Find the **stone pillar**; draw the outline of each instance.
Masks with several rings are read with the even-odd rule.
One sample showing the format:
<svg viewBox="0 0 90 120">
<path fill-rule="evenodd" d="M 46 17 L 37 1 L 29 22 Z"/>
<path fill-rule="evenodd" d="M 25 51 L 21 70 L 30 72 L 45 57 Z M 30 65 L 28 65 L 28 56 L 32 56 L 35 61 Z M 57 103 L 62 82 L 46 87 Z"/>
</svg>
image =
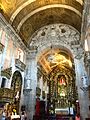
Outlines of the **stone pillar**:
<svg viewBox="0 0 90 120">
<path fill-rule="evenodd" d="M 84 7 L 82 19 L 82 24 L 81 35 L 82 37 L 81 38 L 85 52 L 85 57 L 84 55 L 85 63 L 85 67 L 87 72 L 88 78 L 89 88 L 90 88 L 90 0 L 84 0 Z M 88 108 L 86 109 L 90 109 L 90 99 L 89 101 Z M 90 110 L 89 113 L 88 117 L 90 120 Z M 89 90 L 89 95 L 90 93 L 90 89 L 87 89 Z M 90 98 L 90 95 L 89 96 Z"/>
<path fill-rule="evenodd" d="M 78 92 L 78 98 L 80 106 L 80 110 L 81 120 L 86 120 L 84 119 L 88 118 L 89 110 L 89 105 L 88 90 L 88 83 L 89 85 L 88 81 L 87 72 L 86 74 L 84 63 L 83 58 L 79 59 L 74 59 L 75 65 L 76 80 L 76 84 Z"/>
<path fill-rule="evenodd" d="M 84 55 L 85 61 L 85 65 L 89 79 L 90 79 L 90 65 L 88 64 L 90 61 L 90 0 L 85 0 L 84 3 L 84 7 L 82 21 L 82 27 L 81 31 L 82 29 L 81 36 L 82 36 L 81 39 L 82 40 L 85 51 L 85 57 Z"/>
<path fill-rule="evenodd" d="M 89 77 L 89 80 L 90 80 L 90 52 L 86 52 L 85 57 L 85 65 L 87 73 Z M 90 85 L 90 81 L 89 81 L 89 85 Z"/>
<path fill-rule="evenodd" d="M 89 111 L 90 109 L 90 51 L 89 51 L 85 53 L 85 66 L 87 73 L 87 74 L 89 78 L 88 79 L 89 85 L 88 89 L 89 95 Z M 90 117 L 90 111 L 89 113 L 89 119 Z"/>
<path fill-rule="evenodd" d="M 25 86 L 24 91 L 25 89 L 26 93 L 24 96 L 24 99 L 26 107 L 28 118 L 31 120 L 33 119 L 33 115 L 35 114 L 35 110 L 36 98 L 36 94 L 37 80 L 37 68 L 36 53 L 35 52 L 31 52 L 33 53 L 29 53 L 27 56 L 26 65 L 26 73 L 25 82 Z"/>
</svg>

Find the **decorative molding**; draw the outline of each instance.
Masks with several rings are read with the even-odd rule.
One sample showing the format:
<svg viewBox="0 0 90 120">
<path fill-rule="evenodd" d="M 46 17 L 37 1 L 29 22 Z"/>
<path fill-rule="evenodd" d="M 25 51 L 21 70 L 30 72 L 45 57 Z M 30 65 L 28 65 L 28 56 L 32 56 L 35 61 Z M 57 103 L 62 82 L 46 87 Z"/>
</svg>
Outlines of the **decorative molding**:
<svg viewBox="0 0 90 120">
<path fill-rule="evenodd" d="M 10 78 L 12 74 L 12 67 L 11 67 L 9 68 L 8 68 L 4 70 L 1 71 L 1 76 L 5 76 L 6 78 L 10 79 Z"/>
<path fill-rule="evenodd" d="M 33 15 L 37 13 L 46 9 L 58 7 L 68 9 L 75 12 L 75 13 L 81 17 L 81 13 L 76 9 L 73 7 L 68 5 L 58 4 L 52 4 L 54 5 L 50 5 L 44 6 L 33 11 L 28 14 L 22 19 L 18 25 L 17 30 L 19 33 L 22 26 L 28 18 L 32 17 Z"/>
<path fill-rule="evenodd" d="M 33 89 L 23 89 L 23 94 L 27 96 L 28 95 L 29 95 L 32 90 Z"/>
<path fill-rule="evenodd" d="M 16 10 L 13 14 L 10 19 L 11 22 L 11 24 L 19 12 L 23 9 L 29 4 L 30 4 L 35 1 L 37 0 L 29 0 L 27 1 Z"/>
<path fill-rule="evenodd" d="M 80 89 L 84 92 L 86 92 L 90 89 L 87 87 L 80 87 Z"/>
<path fill-rule="evenodd" d="M 6 88 L 0 88 L 0 103 L 1 101 L 4 102 L 9 102 L 13 101 L 13 99 L 14 91 L 12 89 Z"/>
<path fill-rule="evenodd" d="M 55 46 L 59 47 L 63 49 L 67 49 L 66 48 L 70 51 L 71 51 L 71 52 L 74 58 L 75 57 L 77 59 L 81 59 L 82 56 L 83 58 L 84 50 L 82 47 L 82 43 L 80 39 L 80 34 L 76 29 L 69 25 L 65 24 L 52 24 L 54 25 L 49 25 L 42 28 L 38 31 L 34 33 L 31 39 L 30 38 L 31 44 L 30 42 L 30 47 L 35 47 L 33 46 L 37 47 L 37 54 L 41 55 L 39 54 L 41 53 L 42 55 L 42 51 L 46 49 L 46 48 L 49 49 L 50 49 L 51 46 L 55 47 Z"/>
<path fill-rule="evenodd" d="M 15 59 L 15 66 L 21 70 L 22 71 L 24 71 L 26 67 L 26 65 L 18 59 Z"/>
<path fill-rule="evenodd" d="M 37 8 L 48 5 L 49 3 L 49 5 L 54 4 L 52 5 L 56 4 L 60 5 L 58 4 L 65 4 L 71 6 L 73 6 L 76 10 L 77 8 L 79 12 L 80 11 L 82 10 L 80 9 L 82 6 L 82 2 L 77 1 L 77 0 L 72 2 L 72 0 L 66 0 L 68 1 L 63 0 L 65 1 L 61 0 L 54 1 L 52 0 L 47 0 L 49 1 L 43 0 L 38 1 L 36 0 L 29 0 L 24 3 L 19 7 L 17 9 L 12 15 L 10 19 L 10 21 L 12 24 L 17 15 L 19 15 L 19 13 L 23 13 L 23 9 L 25 12 L 25 10 L 29 12 L 27 13 L 30 13 L 30 9 L 28 9 L 28 7 L 33 9 L 31 9 L 32 12 L 34 8 L 34 10 Z M 81 4 L 78 4 L 79 3 Z"/>
</svg>

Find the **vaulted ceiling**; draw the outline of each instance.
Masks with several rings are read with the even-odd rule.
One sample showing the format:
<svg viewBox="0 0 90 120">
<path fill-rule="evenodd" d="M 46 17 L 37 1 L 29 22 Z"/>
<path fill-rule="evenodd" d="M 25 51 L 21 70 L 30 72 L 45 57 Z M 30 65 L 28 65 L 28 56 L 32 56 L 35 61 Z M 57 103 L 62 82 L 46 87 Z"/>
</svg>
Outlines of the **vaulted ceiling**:
<svg viewBox="0 0 90 120">
<path fill-rule="evenodd" d="M 16 31 L 21 37 L 26 46 L 27 45 L 29 44 L 28 42 L 33 33 L 39 29 L 40 28 L 46 25 L 57 23 L 63 23 L 68 24 L 72 26 L 78 30 L 80 33 L 81 29 L 81 22 L 82 16 L 83 4 L 84 0 L 1 0 L 0 7 L 2 11 L 2 12 L 8 21 L 13 27 Z"/>
<path fill-rule="evenodd" d="M 15 30 L 18 33 L 25 44 L 25 45 L 30 47 L 31 39 L 35 32 L 38 33 L 35 31 L 39 31 L 40 28 L 45 26 L 58 23 L 61 24 L 66 24 L 70 25 L 80 32 L 81 32 L 81 27 L 82 15 L 84 0 L 0 0 L 0 9 L 2 13 Z M 75 79 L 74 68 L 74 64 L 73 59 L 70 53 L 62 49 L 57 48 L 53 49 L 49 48 L 51 49 L 44 53 L 43 53 L 38 61 L 41 71 L 45 70 L 45 73 L 51 75 L 50 78 L 53 79 L 57 79 L 57 76 L 61 76 L 62 75 L 66 76 L 67 79 L 73 80 Z M 44 36 L 43 34 L 42 36 Z"/>
</svg>

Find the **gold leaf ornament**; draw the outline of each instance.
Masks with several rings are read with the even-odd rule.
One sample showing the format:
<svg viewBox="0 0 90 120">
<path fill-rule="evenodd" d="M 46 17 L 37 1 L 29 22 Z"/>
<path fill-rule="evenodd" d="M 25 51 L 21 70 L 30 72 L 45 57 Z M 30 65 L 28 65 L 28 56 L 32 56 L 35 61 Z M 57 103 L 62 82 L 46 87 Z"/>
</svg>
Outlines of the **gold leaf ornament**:
<svg viewBox="0 0 90 120">
<path fill-rule="evenodd" d="M 12 9 L 14 9 L 16 4 L 16 0 L 1 0 L 1 3 L 5 11 L 6 12 L 7 12 Z"/>
</svg>

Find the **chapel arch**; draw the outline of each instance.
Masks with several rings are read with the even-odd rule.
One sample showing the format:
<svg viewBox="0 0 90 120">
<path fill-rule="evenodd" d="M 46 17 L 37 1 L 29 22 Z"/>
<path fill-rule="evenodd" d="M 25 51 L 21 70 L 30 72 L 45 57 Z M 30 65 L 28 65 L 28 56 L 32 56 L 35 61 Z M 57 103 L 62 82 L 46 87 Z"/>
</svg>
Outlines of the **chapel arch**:
<svg viewBox="0 0 90 120">
<path fill-rule="evenodd" d="M 50 100 L 49 102 L 51 101 L 55 101 L 55 106 L 54 111 L 56 107 L 57 108 L 62 108 L 69 107 L 69 105 L 70 103 L 70 106 L 75 105 L 75 101 L 78 99 L 77 96 L 76 84 L 75 67 L 72 53 L 66 48 L 61 46 L 60 47 L 58 46 L 54 46 L 51 48 L 47 49 L 43 51 L 41 55 L 39 55 L 38 60 L 38 64 L 40 64 L 42 70 L 42 67 L 47 74 L 49 79 L 49 82 L 48 80 Z M 53 61 L 55 57 L 57 57 L 57 61 Z M 62 61 L 65 61 L 63 64 Z M 67 63 L 70 62 L 71 64 Z M 65 49 L 62 49 L 63 48 Z"/>
<path fill-rule="evenodd" d="M 68 102 L 71 98 L 75 97 L 74 98 L 72 101 L 72 103 L 66 103 L 69 105 L 73 103 L 77 99 L 78 99 L 79 98 L 80 101 L 80 92 L 81 80 L 80 82 L 82 74 L 85 72 L 84 69 L 83 58 L 84 54 L 82 46 L 82 43 L 80 39 L 80 34 L 76 29 L 69 25 L 65 24 L 53 24 L 51 25 L 45 26 L 41 28 L 37 31 L 34 33 L 30 39 L 30 48 L 35 48 L 36 52 L 38 66 L 44 69 L 46 73 L 49 77 L 50 82 L 52 82 L 53 81 L 53 85 L 56 84 L 53 80 L 51 79 L 53 79 L 57 81 L 63 77 L 65 78 L 65 82 L 68 83 L 68 87 L 66 88 L 70 88 L 68 92 L 69 94 L 65 96 L 68 96 Z M 63 58 L 66 63 L 63 65 L 57 64 L 57 62 L 58 61 L 54 61 L 55 62 L 56 62 L 54 65 L 51 63 L 49 63 L 53 61 L 53 60 L 56 56 Z M 77 94 L 76 88 L 77 86 L 78 93 L 79 93 L 78 98 L 77 97 L 76 93 Z M 61 60 L 59 62 L 63 64 L 63 60 L 59 59 Z M 73 93 L 70 93 L 70 90 L 71 92 L 73 87 Z M 72 66 L 70 66 L 69 62 L 71 62 Z M 57 95 L 58 99 L 62 99 Z M 53 91 L 51 96 L 53 96 L 54 92 Z M 48 56 L 52 55 L 54 56 L 50 57 Z M 75 90 L 76 92 L 75 94 L 73 94 Z M 51 97 L 52 99 L 54 98 L 52 97 Z M 70 57 L 65 57 L 68 56 Z M 69 85 L 70 82 L 70 87 Z M 61 50 L 61 54 L 60 52 Z M 49 57 L 49 59 L 47 58 Z M 67 99 L 66 97 L 65 99 Z M 80 102 L 82 102 L 81 100 Z M 57 104 L 56 106 L 58 106 Z M 70 59 L 67 59 L 68 58 Z M 81 104 L 82 106 L 82 103 Z"/>
<path fill-rule="evenodd" d="M 14 92 L 13 99 L 14 97 L 13 101 L 14 100 L 13 108 L 15 108 L 17 113 L 19 113 L 20 100 L 21 96 L 22 82 L 22 76 L 20 72 L 20 70 L 19 72 L 18 70 L 14 72 L 12 77 L 11 88 Z"/>
</svg>

